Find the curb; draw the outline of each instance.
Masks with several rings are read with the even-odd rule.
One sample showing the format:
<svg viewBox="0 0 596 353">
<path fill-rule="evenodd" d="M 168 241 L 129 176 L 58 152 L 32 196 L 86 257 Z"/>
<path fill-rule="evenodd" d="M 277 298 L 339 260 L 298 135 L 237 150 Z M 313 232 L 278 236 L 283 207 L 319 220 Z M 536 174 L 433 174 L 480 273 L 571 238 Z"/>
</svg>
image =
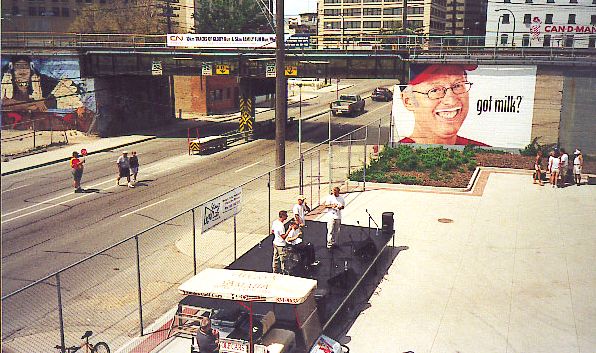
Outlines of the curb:
<svg viewBox="0 0 596 353">
<path fill-rule="evenodd" d="M 10 171 L 1 173 L 0 176 L 6 176 L 33 169 L 34 169 L 46 166 L 63 162 L 68 161 L 71 157 L 66 157 L 46 162 Z M 158 138 L 156 136 L 149 137 L 134 141 L 120 144 L 103 148 L 92 152 L 89 152 L 88 155 L 91 155 L 127 146 L 152 140 Z"/>
</svg>

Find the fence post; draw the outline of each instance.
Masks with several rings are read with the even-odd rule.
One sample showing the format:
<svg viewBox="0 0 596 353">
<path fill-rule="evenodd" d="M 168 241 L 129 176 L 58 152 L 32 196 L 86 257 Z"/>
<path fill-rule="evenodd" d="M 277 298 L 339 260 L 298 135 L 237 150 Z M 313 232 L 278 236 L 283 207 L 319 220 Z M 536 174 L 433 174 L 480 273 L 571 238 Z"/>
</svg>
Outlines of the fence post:
<svg viewBox="0 0 596 353">
<path fill-rule="evenodd" d="M 377 146 L 380 150 L 381 138 L 381 132 L 382 118 L 380 118 L 379 120 L 378 131 L 378 135 Z"/>
<path fill-rule="evenodd" d="M 310 204 L 312 207 L 313 203 L 313 157 L 311 153 L 310 155 Z"/>
<path fill-rule="evenodd" d="M 138 300 L 139 310 L 140 336 L 144 336 L 143 329 L 143 324 L 142 301 L 141 284 L 140 265 L 140 259 L 139 242 L 138 235 L 135 235 L 136 253 L 137 275 L 137 280 Z"/>
<path fill-rule="evenodd" d="M 195 210 L 193 207 L 192 212 L 192 221 L 193 227 L 192 231 L 193 241 L 193 263 L 194 275 L 198 274 L 197 273 L 197 263 L 196 244 L 196 225 Z"/>
<path fill-rule="evenodd" d="M 304 154 L 300 153 L 299 160 L 299 194 L 304 194 L 303 186 L 304 182 L 303 173 L 303 163 L 304 165 L 303 155 Z"/>
<path fill-rule="evenodd" d="M 333 157 L 332 150 L 332 142 L 331 121 L 331 110 L 329 113 L 329 127 L 328 125 L 329 133 L 328 154 L 328 163 L 329 167 L 328 169 L 329 175 L 329 179 L 328 192 L 330 195 L 332 188 L 332 161 Z"/>
<path fill-rule="evenodd" d="M 366 189 L 366 177 L 367 157 L 367 147 L 368 129 L 368 125 L 365 129 L 364 148 L 364 158 L 363 177 L 363 191 L 367 190 Z"/>
<path fill-rule="evenodd" d="M 234 261 L 238 260 L 237 259 L 237 218 L 235 213 L 234 216 L 234 237 Z"/>
<path fill-rule="evenodd" d="M 35 149 L 36 145 L 36 133 L 35 124 L 35 120 L 32 119 L 33 138 L 33 149 Z"/>
<path fill-rule="evenodd" d="M 61 352 L 64 353 L 65 351 L 65 344 L 64 329 L 63 310 L 61 293 L 60 274 L 56 272 L 56 283 L 58 302 L 58 312 L 59 316 L 60 332 L 60 336 Z"/>
<path fill-rule="evenodd" d="M 351 172 L 351 159 L 352 141 L 352 133 L 350 133 L 349 136 L 348 153 L 348 178 Z"/>
<path fill-rule="evenodd" d="M 266 229 L 271 227 L 271 184 L 271 172 L 268 172 L 268 180 L 267 184 L 268 188 L 268 222 L 267 227 Z"/>
<path fill-rule="evenodd" d="M 316 205 L 320 205 L 321 197 L 321 151 L 319 148 L 318 153 L 318 170 L 317 174 L 318 182 L 318 204 Z"/>
</svg>

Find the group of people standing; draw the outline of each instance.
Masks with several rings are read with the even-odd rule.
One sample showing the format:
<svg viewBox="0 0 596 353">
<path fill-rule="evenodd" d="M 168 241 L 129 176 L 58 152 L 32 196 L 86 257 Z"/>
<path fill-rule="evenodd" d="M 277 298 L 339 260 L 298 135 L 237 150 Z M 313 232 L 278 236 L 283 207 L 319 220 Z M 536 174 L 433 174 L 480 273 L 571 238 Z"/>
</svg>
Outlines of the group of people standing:
<svg viewBox="0 0 596 353">
<path fill-rule="evenodd" d="M 286 264 L 289 248 L 296 252 L 304 260 L 303 263 L 310 265 L 316 265 L 314 247 L 311 243 L 303 241 L 303 230 L 306 226 L 305 221 L 305 216 L 310 210 L 303 195 L 299 195 L 297 201 L 292 210 L 294 218 L 290 222 L 288 229 L 285 229 L 285 223 L 288 218 L 288 213 L 285 209 L 278 212 L 278 218 L 272 224 L 271 232 L 273 236 L 273 254 L 272 269 L 274 273 L 287 273 L 286 268 Z M 341 213 L 345 206 L 345 200 L 340 194 L 340 188 L 334 187 L 332 192 L 326 199 L 324 204 L 327 218 L 327 237 L 326 241 L 327 249 L 331 250 L 336 244 L 337 235 L 339 234 L 341 225 Z"/>
<path fill-rule="evenodd" d="M 583 164 L 583 156 L 580 150 L 576 149 L 574 152 L 573 164 L 570 163 L 569 156 L 563 147 L 560 150 L 556 149 L 550 152 L 546 170 L 545 172 L 549 174 L 549 183 L 553 188 L 564 187 L 568 180 L 569 175 L 573 174 L 573 181 L 577 186 L 581 185 L 581 176 Z M 538 151 L 535 159 L 534 170 L 535 168 L 534 179 L 534 185 L 538 182 L 541 186 L 543 185 L 542 178 L 542 161 L 543 155 L 542 151 Z"/>
<path fill-rule="evenodd" d="M 128 151 L 123 151 L 121 156 L 118 157 L 116 164 L 118 169 L 117 180 L 117 185 L 120 186 L 120 179 L 124 176 L 127 180 L 127 186 L 131 188 L 135 188 L 134 184 L 136 183 L 139 169 L 139 160 L 136 151 L 132 151 L 132 155 L 128 157 Z M 81 159 L 78 152 L 74 151 L 70 160 L 71 172 L 74 180 L 73 184 L 75 193 L 80 193 L 84 191 L 81 187 L 81 181 L 84 168 L 85 158 Z"/>
</svg>

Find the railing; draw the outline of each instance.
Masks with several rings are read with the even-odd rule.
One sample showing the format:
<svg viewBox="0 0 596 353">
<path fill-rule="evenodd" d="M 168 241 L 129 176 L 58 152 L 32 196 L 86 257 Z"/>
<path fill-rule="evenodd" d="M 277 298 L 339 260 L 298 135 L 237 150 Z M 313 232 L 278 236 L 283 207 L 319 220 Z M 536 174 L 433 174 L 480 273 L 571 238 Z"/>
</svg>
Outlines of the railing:
<svg viewBox="0 0 596 353">
<path fill-rule="evenodd" d="M 312 45 L 305 48 L 287 48 L 287 52 L 295 52 L 325 50 L 350 52 L 359 51 L 385 51 L 426 52 L 452 53 L 461 52 L 469 53 L 496 50 L 514 53 L 532 52 L 539 53 L 548 53 L 571 54 L 579 52 L 596 54 L 596 50 L 589 34 L 576 34 L 572 47 L 557 47 L 551 46 L 541 47 L 497 45 L 483 36 L 446 36 L 424 35 L 357 34 L 312 36 Z M 97 48 L 144 49 L 167 49 L 185 50 L 185 48 L 177 48 L 167 47 L 165 34 L 159 35 L 127 34 L 97 34 L 63 33 L 11 32 L 3 32 L 2 37 L 2 46 L 9 48 L 55 48 L 74 49 Z M 265 52 L 271 52 L 275 49 L 260 48 L 246 51 Z M 227 51 L 222 48 L 215 51 Z M 200 49 L 207 52 L 210 50 Z"/>
<path fill-rule="evenodd" d="M 2 352 L 52 352 L 57 344 L 66 345 L 77 342 L 81 332 L 92 329 L 96 340 L 108 342 L 113 352 L 148 352 L 166 338 L 168 325 L 173 315 L 165 315 L 179 302 L 178 285 L 206 267 L 225 267 L 254 246 L 264 241 L 269 234 L 270 226 L 278 211 L 291 209 L 299 192 L 304 194 L 309 205 L 319 205 L 331 187 L 343 185 L 351 172 L 364 168 L 375 144 L 386 144 L 389 140 L 389 118 L 383 118 L 352 131 L 340 126 L 334 135 L 343 134 L 340 138 L 324 142 L 304 151 L 301 156 L 283 166 L 286 174 L 286 186 L 284 190 L 275 190 L 272 186 L 272 170 L 239 185 L 226 184 L 224 179 L 211 184 L 223 194 L 238 187 L 242 187 L 242 211 L 233 218 L 219 224 L 204 234 L 200 234 L 202 220 L 199 206 L 209 200 L 197 200 L 197 206 L 171 217 L 78 262 L 2 297 Z M 351 190 L 365 188 L 365 184 L 345 183 Z M 366 182 L 364 172 L 361 181 Z"/>
</svg>

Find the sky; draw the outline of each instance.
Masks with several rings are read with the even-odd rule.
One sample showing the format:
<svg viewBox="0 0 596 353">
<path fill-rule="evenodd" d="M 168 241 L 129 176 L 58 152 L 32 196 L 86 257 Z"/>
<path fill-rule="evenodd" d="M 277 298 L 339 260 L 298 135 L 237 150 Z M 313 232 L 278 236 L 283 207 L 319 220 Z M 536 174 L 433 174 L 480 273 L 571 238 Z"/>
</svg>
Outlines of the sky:
<svg viewBox="0 0 596 353">
<path fill-rule="evenodd" d="M 284 11 L 286 16 L 291 15 L 296 15 L 300 13 L 309 12 L 316 12 L 316 6 L 317 0 L 284 0 Z"/>
</svg>

